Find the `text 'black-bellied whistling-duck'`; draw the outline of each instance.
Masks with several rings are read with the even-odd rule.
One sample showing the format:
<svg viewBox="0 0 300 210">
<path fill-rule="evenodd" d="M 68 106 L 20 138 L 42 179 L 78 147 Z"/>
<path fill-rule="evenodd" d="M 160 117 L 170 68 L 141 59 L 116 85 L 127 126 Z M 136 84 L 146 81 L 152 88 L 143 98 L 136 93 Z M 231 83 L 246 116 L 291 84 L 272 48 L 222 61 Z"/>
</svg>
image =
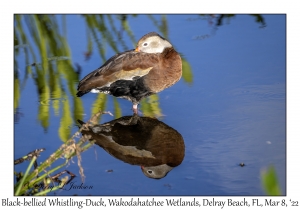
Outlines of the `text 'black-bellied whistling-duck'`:
<svg viewBox="0 0 300 210">
<path fill-rule="evenodd" d="M 181 78 L 182 72 L 182 64 L 180 55 L 175 50 L 169 41 L 154 32 L 152 32 L 145 35 L 139 40 L 135 49 L 116 54 L 104 63 L 101 67 L 90 73 L 79 82 L 77 96 L 80 97 L 88 92 L 109 94 L 121 98 L 125 98 L 133 103 L 133 109 L 134 113 L 137 113 L 137 107 L 141 99 L 153 94 L 157 93 L 173 85 Z"/>
</svg>

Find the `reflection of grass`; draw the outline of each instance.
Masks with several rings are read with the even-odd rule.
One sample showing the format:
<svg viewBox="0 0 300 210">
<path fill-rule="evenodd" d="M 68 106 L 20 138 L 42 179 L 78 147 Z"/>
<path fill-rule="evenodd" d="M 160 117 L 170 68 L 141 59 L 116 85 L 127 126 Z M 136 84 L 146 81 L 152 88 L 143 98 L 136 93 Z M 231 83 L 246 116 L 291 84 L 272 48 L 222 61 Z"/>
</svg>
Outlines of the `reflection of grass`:
<svg viewBox="0 0 300 210">
<path fill-rule="evenodd" d="M 155 117 L 160 117 L 162 116 L 161 109 L 159 105 L 159 98 L 157 94 L 153 95 L 152 95 L 146 98 L 141 101 L 141 109 L 143 113 L 144 116 Z"/>
<path fill-rule="evenodd" d="M 106 109 L 107 97 L 109 96 L 105 95 L 107 94 L 102 93 L 98 94 L 96 100 L 95 100 L 93 105 L 92 108 L 92 114 L 96 114 L 98 111 L 99 110 L 104 110 Z M 100 119 L 99 120 L 100 122 Z"/>
<path fill-rule="evenodd" d="M 70 100 L 66 100 L 61 103 L 63 103 L 62 112 L 62 118 L 60 122 L 59 132 L 59 136 L 64 142 L 67 141 L 70 135 L 71 130 L 69 128 L 71 127 L 72 123 L 71 111 L 70 104 L 67 102 Z M 67 97 L 66 95 L 65 97 Z"/>
<path fill-rule="evenodd" d="M 168 39 L 168 24 L 166 15 L 162 15 L 160 16 L 160 20 L 156 20 L 153 16 L 154 15 L 148 15 L 149 18 L 158 29 L 159 31 L 162 35 L 164 37 L 167 39 Z"/>
<path fill-rule="evenodd" d="M 69 92 L 71 96 L 75 96 L 76 92 L 76 85 L 73 85 L 79 80 L 78 75 L 72 64 L 71 53 L 67 37 L 67 32 L 66 15 L 15 15 L 14 24 L 14 39 L 15 59 L 14 57 L 15 73 L 20 65 L 16 58 L 20 53 L 22 48 L 25 53 L 25 62 L 26 70 L 23 82 L 16 72 L 15 74 L 14 85 L 14 108 L 15 114 L 20 104 L 21 92 L 29 76 L 34 78 L 40 101 L 50 100 L 53 94 L 57 98 L 61 98 Z M 140 15 L 103 15 L 90 14 L 86 15 L 82 15 L 85 21 L 87 32 L 87 55 L 91 55 L 95 44 L 103 63 L 107 58 L 106 52 L 110 48 L 116 53 L 133 48 L 137 41 L 133 30 L 130 23 L 130 17 L 138 18 Z M 167 15 L 147 15 L 150 21 L 165 38 L 169 39 L 169 27 Z M 50 124 L 49 119 L 50 111 L 49 107 L 39 107 L 38 118 L 45 131 Z M 183 70 L 182 79 L 190 85 L 193 81 L 193 76 L 191 67 L 187 60 L 182 59 Z M 83 108 L 81 98 L 68 101 L 70 108 L 73 101 L 73 118 L 82 118 Z M 208 18 L 211 22 L 213 19 L 217 27 L 222 25 L 225 20 L 229 20 L 236 16 L 231 14 L 219 15 L 200 15 Z M 140 110 L 154 116 L 158 109 L 150 109 L 149 106 L 143 104 L 146 100 L 143 101 Z M 255 21 L 262 26 L 266 26 L 263 16 L 258 14 L 254 14 Z M 56 115 L 60 109 L 60 103 L 51 103 Z M 131 42 L 133 46 L 127 46 L 125 40 L 127 37 Z M 100 101 L 100 107 L 106 106 Z M 65 83 L 67 84 L 67 89 L 63 88 Z M 99 96 L 94 103 L 99 102 Z M 63 114 L 62 118 L 68 116 Z M 35 64 L 33 67 L 29 64 Z M 118 101 L 113 102 L 118 104 Z M 60 20 L 61 24 L 57 21 Z"/>
<path fill-rule="evenodd" d="M 121 117 L 122 117 L 122 112 L 119 104 L 116 98 L 113 98 L 114 110 L 114 117 L 117 119 Z"/>
<path fill-rule="evenodd" d="M 50 125 L 50 112 L 52 107 L 56 116 L 61 115 L 59 131 L 59 135 L 62 140 L 66 141 L 70 133 L 69 126 L 75 121 L 72 119 L 82 119 L 84 111 L 81 98 L 76 98 L 76 85 L 79 79 L 77 71 L 72 65 L 72 60 L 70 48 L 66 35 L 67 35 L 66 15 L 15 15 L 14 39 L 15 49 L 15 73 L 20 65 L 17 60 L 17 57 L 20 53 L 20 49 L 24 49 L 26 71 L 23 82 L 16 72 L 15 74 L 14 87 L 14 107 L 15 113 L 19 106 L 22 89 L 26 83 L 27 78 L 31 77 L 34 79 L 39 99 L 38 119 L 43 128 L 47 130 Z M 106 53 L 109 48 L 116 53 L 133 48 L 137 42 L 134 32 L 130 26 L 129 15 L 100 15 L 90 14 L 82 16 L 85 21 L 87 32 L 87 54 L 91 55 L 95 44 L 103 63 L 107 58 Z M 141 103 L 141 111 L 149 116 L 161 116 L 161 111 L 158 96 L 152 96 Z M 168 23 L 166 15 L 156 16 L 149 15 L 148 17 L 157 28 L 162 35 L 168 38 Z M 104 110 L 107 102 L 107 97 L 100 93 L 93 105 L 92 113 L 99 109 Z M 183 80 L 189 83 L 193 80 L 190 65 L 183 59 Z M 118 100 L 113 99 L 114 103 L 115 114 L 119 116 L 122 112 Z M 128 37 L 133 46 L 127 46 L 125 41 Z M 45 105 L 44 103 L 53 99 L 55 97 L 55 102 Z M 154 99 L 158 102 L 146 105 L 146 101 L 153 101 Z M 68 93 L 73 97 L 62 102 L 60 99 L 68 98 Z M 132 15 L 136 18 L 140 17 L 137 15 Z M 60 20 L 61 24 L 57 21 Z"/>
<path fill-rule="evenodd" d="M 18 75 L 15 72 L 14 81 L 14 111 L 16 112 L 17 109 L 19 105 L 20 97 L 20 83 Z"/>
<path fill-rule="evenodd" d="M 18 181 L 15 185 L 14 192 L 15 195 L 45 195 L 50 192 L 59 189 L 67 183 L 69 178 L 67 176 L 59 179 L 59 184 L 55 185 L 54 181 L 57 181 L 57 177 L 53 176 L 53 174 L 58 172 L 59 168 L 60 169 L 69 163 L 72 157 L 77 156 L 79 169 L 82 180 L 84 179 L 83 167 L 81 165 L 81 152 L 82 152 L 90 148 L 93 144 L 93 142 L 88 141 L 82 136 L 78 142 L 75 141 L 75 138 L 79 136 L 82 129 L 84 129 L 83 125 L 72 137 L 63 144 L 46 160 L 38 166 L 33 170 L 31 170 L 37 158 L 36 156 L 33 156 L 29 165 L 24 174 L 22 173 L 16 173 Z M 99 116 L 104 113 L 98 111 L 87 123 L 97 124 Z M 54 166 L 52 165 L 62 160 L 62 156 L 65 160 L 60 165 L 52 167 Z M 50 166 L 53 169 L 47 170 Z M 51 183 L 52 187 L 49 187 Z"/>
<path fill-rule="evenodd" d="M 185 82 L 189 84 L 192 84 L 193 80 L 193 76 L 192 71 L 190 64 L 185 60 L 187 59 L 182 58 L 182 77 Z"/>
<path fill-rule="evenodd" d="M 56 16 L 50 15 L 15 15 L 15 44 L 25 46 L 24 50 L 26 59 L 26 74 L 23 83 L 24 84 L 29 75 L 34 79 L 39 98 L 39 102 L 38 119 L 46 131 L 49 126 L 50 112 L 50 107 L 52 106 L 56 115 L 58 115 L 60 107 L 60 100 L 54 101 L 56 102 L 49 105 L 45 103 L 53 98 L 59 99 L 65 98 L 67 90 L 71 95 L 75 95 L 76 89 L 74 85 L 74 81 L 78 81 L 78 76 L 71 63 L 71 55 L 68 43 L 65 36 L 61 34 L 57 23 Z M 71 104 L 64 104 L 72 102 L 69 100 L 65 100 L 63 106 L 63 111 L 61 121 L 64 126 L 67 121 L 69 126 L 72 122 L 70 119 Z M 15 76 L 15 110 L 18 108 L 19 104 L 21 90 L 19 84 L 21 83 L 19 77 Z M 74 99 L 73 104 L 73 116 L 80 119 L 78 112 L 81 116 L 83 108 L 80 100 Z M 63 137 L 62 140 L 67 140 L 68 128 L 68 126 L 59 128 L 60 137 Z M 68 89 L 63 88 L 65 82 L 67 85 Z M 26 33 L 26 28 L 29 29 L 30 33 Z M 66 28 L 63 27 L 64 33 L 66 33 Z M 35 53 L 34 47 L 37 51 L 37 57 Z M 15 59 L 15 65 L 19 64 Z M 64 108 L 68 105 L 68 109 Z M 64 135 L 61 133 L 67 133 Z"/>
</svg>

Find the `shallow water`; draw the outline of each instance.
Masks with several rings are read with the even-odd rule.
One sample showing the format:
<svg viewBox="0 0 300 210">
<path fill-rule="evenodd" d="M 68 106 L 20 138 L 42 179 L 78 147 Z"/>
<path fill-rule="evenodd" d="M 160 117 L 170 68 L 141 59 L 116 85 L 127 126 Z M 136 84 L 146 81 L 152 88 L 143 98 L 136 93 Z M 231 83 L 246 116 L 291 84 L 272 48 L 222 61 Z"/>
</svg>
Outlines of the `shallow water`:
<svg viewBox="0 0 300 210">
<path fill-rule="evenodd" d="M 154 117 L 179 132 L 183 136 L 185 147 L 185 155 L 181 164 L 169 172 L 166 177 L 158 180 L 144 176 L 139 166 L 126 163 L 112 156 L 97 145 L 82 153 L 82 163 L 85 179 L 83 184 L 93 189 L 64 189 L 50 193 L 50 195 L 159 195 L 265 195 L 261 185 L 261 171 L 271 165 L 275 167 L 282 193 L 286 195 L 286 15 L 262 15 L 265 24 L 255 22 L 255 17 L 247 15 L 239 15 L 223 19 L 221 26 L 216 25 L 218 16 L 178 15 L 97 16 L 96 17 L 73 15 L 62 16 L 61 15 L 39 17 L 39 22 L 32 16 L 17 16 L 15 23 L 16 34 L 15 41 L 15 95 L 14 155 L 15 160 L 40 147 L 47 150 L 40 155 L 38 163 L 44 161 L 58 148 L 78 130 L 77 118 L 86 121 L 99 109 L 110 111 L 114 116 L 106 114 L 101 117 L 100 124 L 132 114 L 131 103 L 123 99 L 91 93 L 79 98 L 75 96 L 78 81 L 101 65 L 115 53 L 134 48 L 136 40 L 150 31 L 156 31 L 169 40 L 184 59 L 183 76 L 178 83 L 143 102 L 139 107 L 142 115 Z M 77 185 L 82 184 L 76 158 L 65 168 L 78 176 L 72 181 Z M 28 161 L 14 167 L 16 171 L 24 171 L 28 165 Z M 44 20 L 47 24 L 44 30 L 36 26 Z M 45 34 L 38 38 L 38 33 Z M 246 164 L 241 168 L 240 163 Z"/>
</svg>

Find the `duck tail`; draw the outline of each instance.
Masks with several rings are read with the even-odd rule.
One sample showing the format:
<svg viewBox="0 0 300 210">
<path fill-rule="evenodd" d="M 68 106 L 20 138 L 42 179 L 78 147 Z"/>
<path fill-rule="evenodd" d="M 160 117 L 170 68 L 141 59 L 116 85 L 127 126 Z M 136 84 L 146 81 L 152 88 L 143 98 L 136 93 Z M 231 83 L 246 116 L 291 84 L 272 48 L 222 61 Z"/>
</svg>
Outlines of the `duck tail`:
<svg viewBox="0 0 300 210">
<path fill-rule="evenodd" d="M 78 91 L 76 95 L 78 97 L 80 97 L 89 92 L 91 91 L 89 90 L 85 91 Z"/>
</svg>

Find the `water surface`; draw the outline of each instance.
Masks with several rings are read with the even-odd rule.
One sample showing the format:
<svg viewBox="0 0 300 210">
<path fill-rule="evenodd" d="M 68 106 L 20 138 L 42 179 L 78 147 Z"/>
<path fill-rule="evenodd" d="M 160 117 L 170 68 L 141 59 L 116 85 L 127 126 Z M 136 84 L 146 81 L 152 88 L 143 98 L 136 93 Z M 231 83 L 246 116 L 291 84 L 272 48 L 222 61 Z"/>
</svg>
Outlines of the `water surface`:
<svg viewBox="0 0 300 210">
<path fill-rule="evenodd" d="M 116 53 L 133 48 L 140 37 L 149 32 L 156 31 L 170 41 L 183 58 L 183 77 L 177 84 L 146 100 L 139 106 L 141 115 L 155 117 L 181 134 L 185 144 L 185 155 L 182 163 L 171 171 L 162 179 L 151 179 L 143 175 L 139 166 L 126 163 L 112 156 L 100 147 L 96 145 L 82 154 L 82 162 L 85 178 L 84 185 L 93 187 L 90 189 L 59 190 L 49 195 L 233 195 L 265 195 L 261 185 L 261 171 L 271 165 L 275 166 L 282 192 L 286 194 L 286 15 L 262 15 L 264 22 L 256 22 L 256 17 L 248 15 L 239 15 L 222 19 L 221 25 L 217 25 L 219 16 L 199 15 L 121 15 L 86 16 L 78 15 L 32 16 L 21 15 L 15 17 L 15 61 L 14 150 L 14 158 L 16 159 L 38 148 L 46 148 L 39 158 L 40 162 L 46 160 L 61 144 L 72 136 L 78 129 L 77 118 L 86 121 L 100 109 L 112 112 L 115 116 L 103 115 L 99 124 L 132 114 L 131 103 L 125 100 L 97 94 L 88 94 L 80 98 L 75 97 L 77 82 Z M 65 168 L 77 176 L 73 181 L 78 185 L 82 184 L 76 158 Z M 28 163 L 15 166 L 16 171 L 24 171 Z M 241 168 L 240 163 L 246 164 Z"/>
</svg>

